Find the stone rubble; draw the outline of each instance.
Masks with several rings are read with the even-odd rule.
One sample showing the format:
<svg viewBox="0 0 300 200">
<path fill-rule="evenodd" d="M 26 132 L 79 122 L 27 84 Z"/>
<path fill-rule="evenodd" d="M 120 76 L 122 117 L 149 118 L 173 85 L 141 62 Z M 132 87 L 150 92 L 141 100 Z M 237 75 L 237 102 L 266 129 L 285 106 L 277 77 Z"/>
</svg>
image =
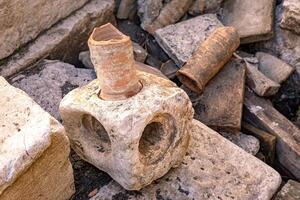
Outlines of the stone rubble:
<svg viewBox="0 0 300 200">
<path fill-rule="evenodd" d="M 65 200 L 70 198 L 74 192 L 74 188 L 73 171 L 68 157 L 70 152 L 69 141 L 66 136 L 64 128 L 61 124 L 46 112 L 38 105 L 24 92 L 12 86 L 2 77 L 0 77 L 1 108 L 0 117 L 0 129 L 1 133 L 0 140 L 0 200 L 30 200 L 34 199 L 39 200 L 50 199 Z"/>
<path fill-rule="evenodd" d="M 296 200 L 300 199 L 300 183 L 297 182 L 292 180 L 289 180 L 283 187 L 275 197 L 274 200 Z"/>
<path fill-rule="evenodd" d="M 283 9 L 282 18 L 280 24 L 281 27 L 295 32 L 295 33 L 300 34 L 300 2 L 297 0 L 284 0 L 283 3 Z"/>
</svg>

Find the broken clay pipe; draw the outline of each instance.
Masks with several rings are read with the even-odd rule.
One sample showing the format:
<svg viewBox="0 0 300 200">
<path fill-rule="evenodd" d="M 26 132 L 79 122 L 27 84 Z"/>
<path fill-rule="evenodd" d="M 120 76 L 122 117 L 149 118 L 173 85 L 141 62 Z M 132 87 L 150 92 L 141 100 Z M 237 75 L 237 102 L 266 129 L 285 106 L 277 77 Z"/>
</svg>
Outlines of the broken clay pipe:
<svg viewBox="0 0 300 200">
<path fill-rule="evenodd" d="M 109 23 L 94 29 L 88 41 L 88 45 L 90 50 L 91 60 L 95 68 L 98 79 L 102 88 L 99 94 L 99 97 L 105 100 L 120 100 L 128 98 L 135 95 L 141 90 L 142 86 L 138 79 L 134 60 L 132 43 L 129 37 L 123 34 L 115 28 L 112 24 Z"/>
<path fill-rule="evenodd" d="M 177 76 L 182 83 L 187 87 L 193 91 L 197 93 L 201 94 L 205 86 L 219 71 L 229 60 L 232 56 L 234 52 L 239 46 L 240 42 L 239 36 L 235 28 L 231 27 L 220 27 L 215 30 L 196 50 L 192 56 L 182 68 L 177 72 Z"/>
</svg>

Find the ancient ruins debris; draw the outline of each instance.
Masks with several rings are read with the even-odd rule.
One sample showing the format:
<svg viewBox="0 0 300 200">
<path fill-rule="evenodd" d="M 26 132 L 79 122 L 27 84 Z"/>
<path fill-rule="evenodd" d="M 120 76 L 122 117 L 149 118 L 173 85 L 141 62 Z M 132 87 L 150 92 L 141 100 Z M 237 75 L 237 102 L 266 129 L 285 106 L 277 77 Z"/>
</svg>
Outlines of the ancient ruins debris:
<svg viewBox="0 0 300 200">
<path fill-rule="evenodd" d="M 289 180 L 282 188 L 279 192 L 275 197 L 274 200 L 296 200 L 300 198 L 300 183 L 292 180 Z"/>
<path fill-rule="evenodd" d="M 207 14 L 203 15 L 184 21 L 180 22 L 176 24 L 170 25 L 164 28 L 157 30 L 154 35 L 158 43 L 176 64 L 180 67 L 191 57 L 193 53 L 201 43 L 205 41 L 208 36 L 217 28 L 223 26 L 221 22 L 217 18 L 216 14 Z"/>
<path fill-rule="evenodd" d="M 50 59 L 55 59 L 71 63 L 75 63 L 77 60 L 78 54 L 87 47 L 87 43 L 88 35 L 96 25 L 100 25 L 109 22 L 113 15 L 114 2 L 111 0 L 91 0 L 87 4 L 65 19 L 59 22 L 43 33 L 42 33 L 33 41 L 29 43 L 23 48 L 22 48 L 17 52 L 1 62 L 0 76 L 9 77 L 33 65 L 37 62 L 47 57 Z"/>
<path fill-rule="evenodd" d="M 222 16 L 222 22 L 227 26 L 232 26 L 236 28 L 241 38 L 241 43 L 248 43 L 255 42 L 263 40 L 269 40 L 273 35 L 273 24 L 274 10 L 275 0 L 261 0 L 257 1 L 249 0 L 225 0 L 224 4 Z"/>
<path fill-rule="evenodd" d="M 261 52 L 257 52 L 256 55 L 257 59 L 258 57 L 259 64 L 258 69 L 266 76 L 270 79 L 280 84 L 284 81 L 291 75 L 294 70 L 295 69 L 281 60 L 267 53 Z"/>
<path fill-rule="evenodd" d="M 246 71 L 245 63 L 241 60 L 233 59 L 226 64 L 221 70 L 208 84 L 205 88 L 202 95 L 196 100 L 194 104 L 195 114 L 195 118 L 210 127 L 216 130 L 221 131 L 227 131 L 232 133 L 239 134 L 241 127 L 242 113 L 244 94 L 244 87 L 245 83 Z"/>
<path fill-rule="evenodd" d="M 70 152 L 69 142 L 66 136 L 63 126 L 46 112 L 22 91 L 11 86 L 4 78 L 0 77 L 0 99 L 1 103 L 0 122 L 0 128 L 1 132 L 0 139 L 0 199 L 3 200 L 38 200 L 53 199 L 62 200 L 69 199 L 74 192 L 73 171 L 68 157 Z"/>
<path fill-rule="evenodd" d="M 223 1 L 224 0 L 195 0 L 193 4 L 189 9 L 189 14 L 193 15 L 197 15 L 207 13 L 213 13 L 217 12 L 220 8 Z"/>
<path fill-rule="evenodd" d="M 148 54 L 146 50 L 138 44 L 134 42 L 133 43 L 132 42 L 133 46 L 134 59 L 139 62 L 143 62 L 141 63 L 145 62 L 146 59 Z"/>
<path fill-rule="evenodd" d="M 97 79 L 85 86 L 74 90 L 65 96 L 60 105 L 60 112 L 73 149 L 85 160 L 107 173 L 125 188 L 129 190 L 138 190 L 164 175 L 172 167 L 179 165 L 185 155 L 188 145 L 189 137 L 188 133 L 193 115 L 192 105 L 185 92 L 170 81 L 151 74 L 135 70 L 132 47 L 129 37 L 125 36 L 109 23 L 99 28 L 95 29 L 89 40 L 92 61 L 96 69 Z"/>
<path fill-rule="evenodd" d="M 193 0 L 172 0 L 165 2 L 162 0 L 140 0 L 138 1 L 139 7 L 139 14 L 141 17 L 142 24 L 141 25 L 142 28 L 152 34 L 158 29 L 174 23 L 178 21 L 186 12 L 192 4 Z"/>
<path fill-rule="evenodd" d="M 267 132 L 257 128 L 246 122 L 242 122 L 242 131 L 247 134 L 249 134 L 254 136 L 260 140 L 260 149 L 263 154 L 265 158 L 266 163 L 272 166 L 274 162 L 275 157 L 276 143 L 276 136 L 273 135 Z"/>
<path fill-rule="evenodd" d="M 120 3 L 117 14 L 116 16 L 120 19 L 126 19 L 133 15 L 137 12 L 137 1 L 135 0 L 123 0 L 121 1 L 120 2 Z"/>
<path fill-rule="evenodd" d="M 281 27 L 295 32 L 295 33 L 300 34 L 300 2 L 297 0 L 284 0 L 283 3 L 283 9 L 282 18 L 280 24 Z"/>
<path fill-rule="evenodd" d="M 193 125 L 189 130 L 191 137 L 188 152 L 180 166 L 172 170 L 163 177 L 152 184 L 137 192 L 127 192 L 120 186 L 115 181 L 105 186 L 100 188 L 98 194 L 90 200 L 95 200 L 110 199 L 114 196 L 121 195 L 125 195 L 134 200 L 141 200 L 146 198 L 151 199 L 170 199 L 174 200 L 191 199 L 228 199 L 228 197 L 236 199 L 250 199 L 254 197 L 257 199 L 268 200 L 274 195 L 281 182 L 281 177 L 275 170 L 253 156 L 249 154 L 197 120 L 193 120 Z"/>
<path fill-rule="evenodd" d="M 234 27 L 220 27 L 210 34 L 208 38 L 196 49 L 192 56 L 182 68 L 177 72 L 177 76 L 182 83 L 187 87 L 196 93 L 201 94 L 205 86 L 220 70 L 224 65 L 224 64 L 228 62 L 232 56 L 234 52 L 238 47 L 240 43 L 239 36 L 236 31 Z"/>
<path fill-rule="evenodd" d="M 282 115 L 269 103 L 264 99 L 257 96 L 251 91 L 248 88 L 245 93 L 245 101 L 244 99 L 245 110 L 244 114 L 247 122 L 264 130 L 277 137 L 276 150 L 276 154 L 280 163 L 288 170 L 298 179 L 300 179 L 300 130 L 291 122 Z"/>
<path fill-rule="evenodd" d="M 277 93 L 280 87 L 280 85 L 267 77 L 261 72 L 252 64 L 248 63 L 250 62 L 245 61 L 246 63 L 247 71 L 247 75 L 246 82 L 249 87 L 253 90 L 254 90 L 257 95 L 262 96 L 269 96 L 273 95 Z"/>
</svg>

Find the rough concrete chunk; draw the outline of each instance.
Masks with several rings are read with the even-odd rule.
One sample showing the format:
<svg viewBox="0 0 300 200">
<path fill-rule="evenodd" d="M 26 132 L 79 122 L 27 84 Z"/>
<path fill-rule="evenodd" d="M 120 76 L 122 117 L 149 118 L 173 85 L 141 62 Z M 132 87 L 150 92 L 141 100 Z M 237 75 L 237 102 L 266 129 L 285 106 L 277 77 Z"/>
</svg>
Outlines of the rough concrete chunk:
<svg viewBox="0 0 300 200">
<path fill-rule="evenodd" d="M 244 150 L 252 155 L 256 155 L 258 152 L 260 148 L 260 144 L 258 139 L 253 136 L 241 133 L 238 135 L 233 134 L 228 132 L 220 132 L 221 135 Z"/>
<path fill-rule="evenodd" d="M 292 180 L 289 180 L 283 187 L 279 192 L 274 199 L 275 200 L 299 200 L 300 198 L 300 183 Z"/>
<path fill-rule="evenodd" d="M 264 200 L 270 199 L 276 191 L 281 182 L 280 176 L 277 172 L 267 165 L 230 142 L 217 133 L 198 121 L 194 120 L 193 125 L 190 130 L 191 138 L 188 152 L 184 160 L 179 167 L 172 170 L 162 178 L 138 192 L 128 192 L 121 188 L 116 182 L 112 182 L 104 187 L 100 188 L 98 193 L 92 200 L 112 199 L 123 196 L 125 196 L 129 199 L 169 199 L 176 200 L 199 199 L 226 199 L 249 200 L 251 199 Z"/>
<path fill-rule="evenodd" d="M 280 24 L 281 27 L 295 32 L 296 33 L 300 34 L 300 1 L 298 0 L 284 0 L 283 3 L 283 15 Z"/>
<path fill-rule="evenodd" d="M 269 103 L 264 99 L 260 98 L 253 93 L 249 90 L 246 90 L 244 105 L 245 105 L 245 116 L 248 122 L 276 136 L 277 140 L 276 149 L 278 159 L 281 164 L 288 170 L 298 179 L 300 179 L 300 130 L 291 122 L 282 115 Z"/>
<path fill-rule="evenodd" d="M 6 82 L 4 78 L 0 77 L 1 108 L 0 117 L 0 129 L 1 133 L 0 138 L 0 200 L 28 200 L 35 199 L 39 200 L 50 199 L 54 199 L 65 200 L 70 198 L 74 191 L 72 168 L 68 158 L 70 150 L 68 141 L 63 126 L 47 113 L 22 91 L 13 87 Z"/>
<path fill-rule="evenodd" d="M 40 62 L 37 67 L 27 72 L 22 73 L 12 79 L 11 81 L 14 86 L 23 90 L 30 96 L 44 109 L 57 119 L 60 120 L 60 118 L 58 110 L 59 104 L 63 97 L 70 90 L 86 84 L 92 80 L 96 77 L 94 71 L 90 69 L 84 69 L 76 68 L 72 65 L 58 61 L 45 60 Z"/>
<path fill-rule="evenodd" d="M 1 40 L 0 49 L 0 60 L 8 56 L 21 46 L 37 37 L 38 34 L 45 30 L 49 28 L 58 21 L 63 18 L 67 17 L 70 13 L 84 5 L 88 0 L 77 0 L 75 4 L 73 0 L 55 0 L 51 1 L 43 0 L 26 0 L 28 1 L 20 0 L 0 0 L 0 42 Z"/>
<path fill-rule="evenodd" d="M 195 109 L 195 118 L 202 122 L 208 126 L 216 130 L 234 132 L 238 134 L 241 127 L 242 113 L 244 93 L 244 89 L 246 73 L 245 63 L 243 61 L 235 59 L 226 64 L 221 70 L 208 84 L 205 88 L 202 94 L 194 107 Z"/>
<path fill-rule="evenodd" d="M 228 0 L 224 2 L 222 18 L 222 22 L 227 26 L 231 26 L 235 27 L 238 31 L 240 35 L 241 39 L 241 43 L 248 43 L 255 42 L 263 40 L 269 40 L 273 35 L 273 24 L 274 8 L 275 0 L 261 0 L 257 1 L 249 0 Z"/>
<path fill-rule="evenodd" d="M 158 29 L 155 33 L 155 37 L 158 43 L 173 60 L 176 64 L 180 67 L 188 60 L 196 49 L 209 35 L 211 33 L 218 27 L 222 26 L 221 22 L 218 20 L 215 14 L 205 14 L 207 15 L 202 15 L 179 23 L 165 27 L 166 28 Z"/>
<path fill-rule="evenodd" d="M 294 70 L 295 69 L 281 60 L 267 53 L 259 52 L 257 52 L 256 55 L 259 61 L 259 64 L 258 69 L 266 76 L 270 79 L 280 84 L 288 78 Z"/>
<path fill-rule="evenodd" d="M 46 57 L 53 59 L 61 60 L 66 62 L 75 64 L 77 60 L 79 52 L 80 52 L 87 48 L 87 40 L 92 30 L 95 26 L 99 26 L 109 21 L 113 15 L 114 1 L 112 0 L 93 0 L 70 16 L 58 23 L 42 34 L 35 40 L 29 43 L 23 48 L 22 48 L 17 52 L 6 59 L 1 61 L 0 65 L 0 76 L 8 77 L 30 66 Z"/>
</svg>

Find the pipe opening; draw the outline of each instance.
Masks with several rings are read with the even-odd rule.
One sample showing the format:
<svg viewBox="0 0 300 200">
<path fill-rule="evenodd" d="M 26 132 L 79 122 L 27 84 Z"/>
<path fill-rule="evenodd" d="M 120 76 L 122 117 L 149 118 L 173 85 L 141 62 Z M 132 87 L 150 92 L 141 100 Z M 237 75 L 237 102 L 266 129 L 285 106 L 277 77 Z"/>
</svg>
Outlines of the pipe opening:
<svg viewBox="0 0 300 200">
<path fill-rule="evenodd" d="M 112 25 L 111 24 L 107 24 L 97 28 L 95 28 L 92 35 L 92 39 L 97 42 L 106 41 L 115 41 L 122 40 L 124 39 L 124 35 L 119 31 Z"/>
<path fill-rule="evenodd" d="M 177 76 L 181 83 L 182 83 L 188 88 L 194 92 L 198 93 L 199 94 L 200 94 L 202 89 L 198 86 L 198 83 L 194 80 L 192 79 L 188 76 L 179 72 L 178 71 Z"/>
</svg>

